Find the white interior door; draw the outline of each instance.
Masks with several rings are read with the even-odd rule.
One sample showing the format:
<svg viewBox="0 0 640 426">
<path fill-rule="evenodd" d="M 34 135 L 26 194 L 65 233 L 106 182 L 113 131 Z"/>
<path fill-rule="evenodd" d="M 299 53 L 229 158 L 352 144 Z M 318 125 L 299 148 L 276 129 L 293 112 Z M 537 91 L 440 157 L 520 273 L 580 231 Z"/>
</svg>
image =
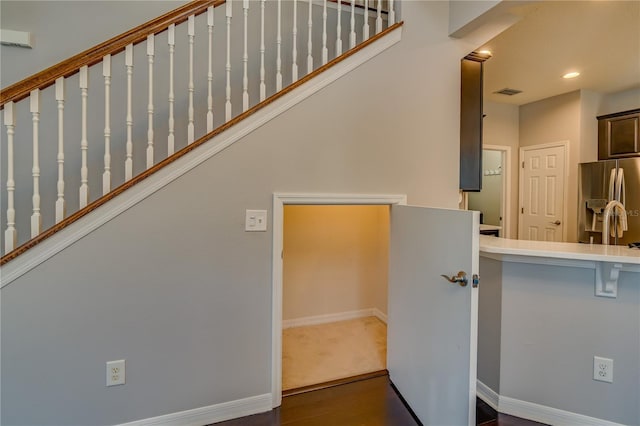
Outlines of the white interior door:
<svg viewBox="0 0 640 426">
<path fill-rule="evenodd" d="M 544 241 L 563 241 L 565 232 L 564 213 L 565 165 L 566 147 L 563 145 L 522 150 L 521 155 L 522 170 L 521 189 L 521 203 L 519 237 L 521 239 Z"/>
<path fill-rule="evenodd" d="M 388 319 L 388 368 L 391 380 L 424 425 L 475 425 L 478 289 L 473 286 L 473 274 L 478 274 L 479 236 L 479 212 L 437 209 L 393 205 L 391 211 Z M 466 271 L 469 283 L 464 287 L 448 281 L 440 275 L 456 275 L 460 271 Z"/>
</svg>

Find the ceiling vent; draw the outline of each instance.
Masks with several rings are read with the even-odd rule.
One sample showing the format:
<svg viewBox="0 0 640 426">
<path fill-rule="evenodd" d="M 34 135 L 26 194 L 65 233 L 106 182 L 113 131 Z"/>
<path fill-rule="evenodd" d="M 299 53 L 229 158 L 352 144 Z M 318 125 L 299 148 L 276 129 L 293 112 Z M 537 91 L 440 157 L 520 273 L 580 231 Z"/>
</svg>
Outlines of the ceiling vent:
<svg viewBox="0 0 640 426">
<path fill-rule="evenodd" d="M 522 93 L 522 91 L 521 90 L 506 88 L 500 90 L 492 93 L 496 94 L 500 94 L 510 96 L 512 96 L 516 94 Z"/>
</svg>

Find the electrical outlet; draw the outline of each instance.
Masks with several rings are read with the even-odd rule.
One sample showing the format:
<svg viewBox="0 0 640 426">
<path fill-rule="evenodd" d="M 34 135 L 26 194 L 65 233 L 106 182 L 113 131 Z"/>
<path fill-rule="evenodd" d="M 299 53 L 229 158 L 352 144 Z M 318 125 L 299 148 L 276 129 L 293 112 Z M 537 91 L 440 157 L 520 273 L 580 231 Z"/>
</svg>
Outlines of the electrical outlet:
<svg viewBox="0 0 640 426">
<path fill-rule="evenodd" d="M 599 381 L 611 383 L 613 382 L 613 360 L 611 359 L 594 356 L 593 373 L 593 379 Z"/>
<path fill-rule="evenodd" d="M 110 386 L 121 385 L 125 384 L 125 360 L 118 360 L 114 361 L 110 361 L 106 363 L 106 386 Z"/>
</svg>

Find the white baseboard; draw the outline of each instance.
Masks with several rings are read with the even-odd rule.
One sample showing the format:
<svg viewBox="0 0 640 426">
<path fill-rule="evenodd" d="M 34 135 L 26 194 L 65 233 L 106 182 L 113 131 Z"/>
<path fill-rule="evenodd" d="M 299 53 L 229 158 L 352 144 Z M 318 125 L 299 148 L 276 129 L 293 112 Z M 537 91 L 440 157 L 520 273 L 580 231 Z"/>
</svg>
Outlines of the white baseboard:
<svg viewBox="0 0 640 426">
<path fill-rule="evenodd" d="M 388 316 L 380 310 L 377 308 L 372 308 L 372 312 L 373 316 L 375 316 L 380 320 L 386 324 L 387 324 L 388 320 Z"/>
<path fill-rule="evenodd" d="M 373 316 L 377 317 L 382 321 L 386 323 L 387 316 L 378 309 L 374 308 L 366 309 L 329 314 L 328 314 L 283 320 L 282 327 L 284 329 L 295 327 L 314 325 L 329 323 Z"/>
<path fill-rule="evenodd" d="M 271 410 L 272 396 L 270 393 L 223 403 L 170 414 L 136 421 L 119 425 L 121 426 L 200 426 L 269 411 Z"/>
<path fill-rule="evenodd" d="M 477 384 L 477 396 L 498 412 L 534 421 L 556 426 L 624 426 L 621 424 L 579 414 L 559 409 L 504 396 L 498 394 L 478 379 Z"/>
<path fill-rule="evenodd" d="M 498 411 L 499 403 L 499 395 L 489 387 L 479 380 L 478 379 L 476 388 L 477 390 L 477 397 L 481 399 L 495 410 Z"/>
<path fill-rule="evenodd" d="M 499 396 L 499 412 L 539 422 L 556 426 L 624 426 L 621 424 L 575 413 L 533 403 L 519 400 L 509 397 Z"/>
</svg>

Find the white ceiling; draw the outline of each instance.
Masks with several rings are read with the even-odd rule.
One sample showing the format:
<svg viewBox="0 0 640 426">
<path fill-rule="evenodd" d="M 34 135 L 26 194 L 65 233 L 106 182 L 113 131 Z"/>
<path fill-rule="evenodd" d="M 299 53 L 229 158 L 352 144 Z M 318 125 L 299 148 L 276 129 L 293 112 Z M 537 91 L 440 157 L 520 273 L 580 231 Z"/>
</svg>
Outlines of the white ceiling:
<svg viewBox="0 0 640 426">
<path fill-rule="evenodd" d="M 526 16 L 520 21 L 477 50 L 491 50 L 493 57 L 484 64 L 484 98 L 490 101 L 520 105 L 580 89 L 585 89 L 601 93 L 610 93 L 640 87 L 640 0 L 621 1 L 601 0 L 597 1 L 540 1 L 518 9 L 517 1 L 513 2 L 515 13 Z M 521 89 L 522 93 L 512 96 L 499 95 L 492 93 L 504 88 Z M 567 80 L 561 76 L 570 71 L 577 71 L 582 74 L 575 79 Z"/>
</svg>

